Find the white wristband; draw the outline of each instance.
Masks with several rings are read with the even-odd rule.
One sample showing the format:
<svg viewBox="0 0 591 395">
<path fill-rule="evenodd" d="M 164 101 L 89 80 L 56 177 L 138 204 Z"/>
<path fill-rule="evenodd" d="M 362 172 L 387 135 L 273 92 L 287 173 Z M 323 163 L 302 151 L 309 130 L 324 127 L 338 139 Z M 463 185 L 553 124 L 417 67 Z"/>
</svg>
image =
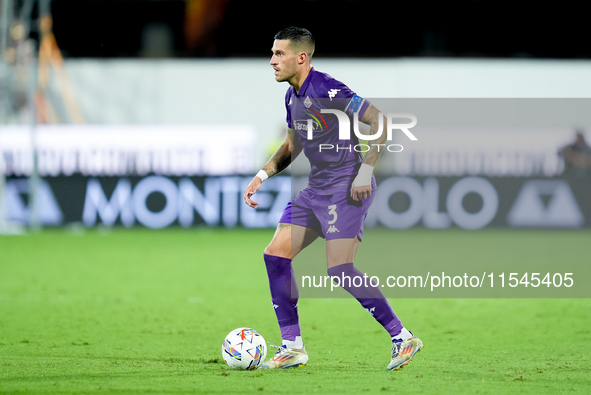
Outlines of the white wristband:
<svg viewBox="0 0 591 395">
<path fill-rule="evenodd" d="M 260 170 L 256 175 L 258 177 L 263 181 L 261 182 L 263 182 L 269 178 L 269 177 L 265 171 L 264 170 Z"/>
<path fill-rule="evenodd" d="M 370 165 L 363 163 L 362 164 L 356 177 L 353 183 L 353 185 L 357 187 L 371 185 L 373 171 L 374 167 Z"/>
</svg>

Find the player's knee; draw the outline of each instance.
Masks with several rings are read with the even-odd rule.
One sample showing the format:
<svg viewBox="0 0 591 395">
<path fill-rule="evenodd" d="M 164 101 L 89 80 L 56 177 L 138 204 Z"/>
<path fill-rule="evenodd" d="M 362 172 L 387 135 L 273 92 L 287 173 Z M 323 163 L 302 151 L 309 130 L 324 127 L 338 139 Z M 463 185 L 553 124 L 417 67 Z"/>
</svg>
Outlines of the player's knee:
<svg viewBox="0 0 591 395">
<path fill-rule="evenodd" d="M 286 246 L 272 241 L 264 250 L 264 254 L 269 255 L 276 256 L 284 258 L 291 258 L 291 246 Z"/>
</svg>

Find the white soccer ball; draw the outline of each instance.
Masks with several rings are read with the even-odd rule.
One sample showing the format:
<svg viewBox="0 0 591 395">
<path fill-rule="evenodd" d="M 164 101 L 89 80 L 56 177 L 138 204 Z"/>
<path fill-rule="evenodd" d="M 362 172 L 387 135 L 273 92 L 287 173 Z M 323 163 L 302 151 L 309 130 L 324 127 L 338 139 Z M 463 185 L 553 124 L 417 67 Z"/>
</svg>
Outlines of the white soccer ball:
<svg viewBox="0 0 591 395">
<path fill-rule="evenodd" d="M 251 328 L 239 328 L 230 332 L 226 337 L 222 345 L 222 357 L 230 368 L 238 370 L 252 370 L 258 368 L 263 362 L 266 357 L 267 348 L 264 338 L 255 330 Z"/>
</svg>

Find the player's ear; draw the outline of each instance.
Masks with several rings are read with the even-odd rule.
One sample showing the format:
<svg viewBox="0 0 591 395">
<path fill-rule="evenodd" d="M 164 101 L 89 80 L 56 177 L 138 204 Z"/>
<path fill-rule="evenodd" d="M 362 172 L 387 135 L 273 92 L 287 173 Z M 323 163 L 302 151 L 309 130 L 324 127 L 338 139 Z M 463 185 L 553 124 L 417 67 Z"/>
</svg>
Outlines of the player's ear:
<svg viewBox="0 0 591 395">
<path fill-rule="evenodd" d="M 298 60 L 298 64 L 301 64 L 299 65 L 306 63 L 307 59 L 308 59 L 308 55 L 304 52 L 299 52 L 297 60 Z"/>
</svg>

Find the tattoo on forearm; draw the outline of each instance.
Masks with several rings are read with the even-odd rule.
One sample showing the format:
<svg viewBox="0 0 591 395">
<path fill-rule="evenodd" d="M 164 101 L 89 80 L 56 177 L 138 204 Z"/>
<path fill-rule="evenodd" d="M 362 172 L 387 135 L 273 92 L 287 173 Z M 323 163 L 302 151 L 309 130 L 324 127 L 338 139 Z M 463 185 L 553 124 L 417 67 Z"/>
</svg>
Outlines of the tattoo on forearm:
<svg viewBox="0 0 591 395">
<path fill-rule="evenodd" d="M 370 148 L 365 155 L 364 162 L 369 165 L 374 166 L 379 158 L 387 141 L 387 134 L 385 130 L 382 130 L 381 136 L 376 140 L 372 140 L 369 144 Z M 372 135 L 378 133 L 379 127 L 379 119 L 380 113 L 372 104 L 365 113 L 363 118 L 370 126 L 370 130 L 369 134 Z M 387 121 L 384 116 L 382 124 L 382 128 L 386 128 Z"/>
<path fill-rule="evenodd" d="M 279 173 L 285 169 L 290 164 L 291 158 L 291 154 L 285 152 L 285 150 L 280 147 L 271 158 L 268 162 L 263 168 L 269 177 L 273 176 Z"/>
<path fill-rule="evenodd" d="M 296 138 L 295 134 L 293 129 L 288 129 L 288 137 L 286 140 L 272 156 L 263 169 L 269 177 L 271 177 L 283 171 L 288 167 L 292 160 L 292 151 L 293 139 Z"/>
</svg>

